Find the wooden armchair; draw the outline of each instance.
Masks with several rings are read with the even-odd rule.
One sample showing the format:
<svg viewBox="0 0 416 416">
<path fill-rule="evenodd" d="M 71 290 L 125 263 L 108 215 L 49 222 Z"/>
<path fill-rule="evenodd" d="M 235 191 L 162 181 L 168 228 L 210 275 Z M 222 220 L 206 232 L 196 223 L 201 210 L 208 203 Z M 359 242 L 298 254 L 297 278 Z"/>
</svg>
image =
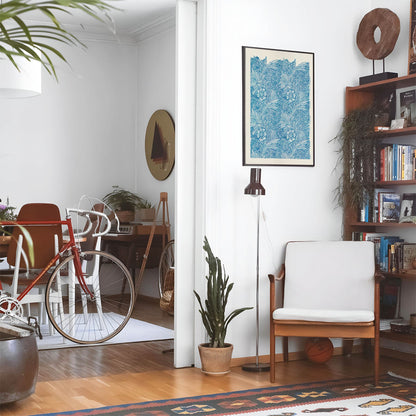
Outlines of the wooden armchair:
<svg viewBox="0 0 416 416">
<path fill-rule="evenodd" d="M 283 360 L 288 361 L 288 336 L 304 337 L 361 338 L 374 340 L 374 382 L 378 385 L 379 369 L 379 280 L 381 276 L 375 271 L 374 246 L 372 242 L 332 241 L 330 242 L 289 242 L 286 247 L 285 261 L 277 277 L 269 274 L 270 284 L 270 381 L 275 382 L 275 337 L 279 336 L 283 337 Z M 282 281 L 282 307 L 277 306 L 275 281 Z"/>
</svg>

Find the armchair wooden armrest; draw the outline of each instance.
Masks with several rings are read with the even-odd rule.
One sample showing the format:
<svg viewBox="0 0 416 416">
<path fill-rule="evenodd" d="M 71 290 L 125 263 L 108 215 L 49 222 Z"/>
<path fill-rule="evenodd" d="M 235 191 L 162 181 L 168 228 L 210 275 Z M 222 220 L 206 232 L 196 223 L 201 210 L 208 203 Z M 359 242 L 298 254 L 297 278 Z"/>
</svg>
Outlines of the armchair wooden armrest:
<svg viewBox="0 0 416 416">
<path fill-rule="evenodd" d="M 285 266 L 286 265 L 282 264 L 279 271 L 277 275 L 271 274 L 268 275 L 270 283 L 270 313 L 272 314 L 273 312 L 276 308 L 276 297 L 275 282 L 278 281 L 283 281 L 285 276 Z"/>
<path fill-rule="evenodd" d="M 375 282 L 377 284 L 381 283 L 384 279 L 385 281 L 385 277 L 384 275 L 380 269 L 380 268 L 377 264 L 374 276 Z"/>
</svg>

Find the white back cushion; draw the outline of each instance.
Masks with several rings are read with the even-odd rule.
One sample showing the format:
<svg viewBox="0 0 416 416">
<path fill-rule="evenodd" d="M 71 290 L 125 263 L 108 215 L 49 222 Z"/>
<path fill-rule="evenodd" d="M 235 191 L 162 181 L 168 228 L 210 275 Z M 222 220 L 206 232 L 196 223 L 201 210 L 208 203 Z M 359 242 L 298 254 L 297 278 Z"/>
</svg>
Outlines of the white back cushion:
<svg viewBox="0 0 416 416">
<path fill-rule="evenodd" d="M 374 246 L 373 242 L 332 241 L 324 242 L 291 242 L 287 244 L 285 262 L 285 283 L 284 306 L 286 308 L 349 310 L 355 309 L 364 310 L 374 310 L 374 274 L 375 270 L 374 253 Z"/>
</svg>

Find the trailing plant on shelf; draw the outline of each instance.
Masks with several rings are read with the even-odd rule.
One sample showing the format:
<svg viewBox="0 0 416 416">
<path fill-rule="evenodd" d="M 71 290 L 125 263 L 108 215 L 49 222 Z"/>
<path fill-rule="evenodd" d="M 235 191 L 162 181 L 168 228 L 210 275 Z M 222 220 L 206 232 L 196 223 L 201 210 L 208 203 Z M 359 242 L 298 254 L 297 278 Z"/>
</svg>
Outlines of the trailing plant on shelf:
<svg viewBox="0 0 416 416">
<path fill-rule="evenodd" d="M 85 46 L 78 38 L 69 32 L 60 22 L 58 16 L 64 14 L 69 15 L 73 11 L 80 11 L 104 23 L 112 23 L 108 11 L 117 9 L 103 0 L 5 0 L 0 3 L 0 59 L 5 56 L 19 71 L 19 67 L 15 57 L 22 57 L 30 61 L 32 60 L 41 62 L 42 66 L 57 79 L 55 68 L 52 58 L 57 57 L 66 62 L 65 58 L 56 46 L 56 43 L 79 46 Z M 41 23 L 28 23 L 24 21 L 32 18 L 37 11 L 45 21 Z"/>
<path fill-rule="evenodd" d="M 376 140 L 374 132 L 376 109 L 373 107 L 365 109 L 357 109 L 350 112 L 345 116 L 340 130 L 338 134 L 333 140 L 337 140 L 340 144 L 337 166 L 342 164 L 342 173 L 339 179 L 338 185 L 335 190 L 335 197 L 338 204 L 343 207 L 347 205 L 354 207 L 361 207 L 368 198 L 372 200 L 374 193 L 375 170 L 377 154 L 377 149 Z"/>
<path fill-rule="evenodd" d="M 205 236 L 203 248 L 207 255 L 206 260 L 209 267 L 209 273 L 206 277 L 206 299 L 203 303 L 199 294 L 194 289 L 194 292 L 200 307 L 199 311 L 201 315 L 203 324 L 208 334 L 209 340 L 209 346 L 215 348 L 223 348 L 225 345 L 225 339 L 228 327 L 231 321 L 245 310 L 253 309 L 250 307 L 244 307 L 235 310 L 226 315 L 226 308 L 229 295 L 235 283 L 229 283 L 229 276 L 226 275 L 225 268 L 222 264 L 221 260 L 213 254 L 207 238 Z"/>
</svg>

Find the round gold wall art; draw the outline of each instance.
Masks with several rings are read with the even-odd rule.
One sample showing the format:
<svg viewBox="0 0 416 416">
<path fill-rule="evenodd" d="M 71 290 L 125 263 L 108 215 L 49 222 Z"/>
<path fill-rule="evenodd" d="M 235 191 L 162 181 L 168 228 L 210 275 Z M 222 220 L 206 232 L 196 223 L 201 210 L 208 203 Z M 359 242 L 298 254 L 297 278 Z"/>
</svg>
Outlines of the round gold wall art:
<svg viewBox="0 0 416 416">
<path fill-rule="evenodd" d="M 160 181 L 167 179 L 173 168 L 175 159 L 175 131 L 173 119 L 167 111 L 163 110 L 157 110 L 151 117 L 147 126 L 145 138 L 145 151 L 148 167 L 153 176 Z"/>
<path fill-rule="evenodd" d="M 397 15 L 387 8 L 376 8 L 365 15 L 361 21 L 359 27 L 357 34 L 357 45 L 363 55 L 369 59 L 374 60 L 383 59 L 390 54 L 393 50 L 400 32 L 400 21 Z M 378 42 L 375 39 L 375 32 L 378 27 L 380 30 L 380 38 Z"/>
</svg>

